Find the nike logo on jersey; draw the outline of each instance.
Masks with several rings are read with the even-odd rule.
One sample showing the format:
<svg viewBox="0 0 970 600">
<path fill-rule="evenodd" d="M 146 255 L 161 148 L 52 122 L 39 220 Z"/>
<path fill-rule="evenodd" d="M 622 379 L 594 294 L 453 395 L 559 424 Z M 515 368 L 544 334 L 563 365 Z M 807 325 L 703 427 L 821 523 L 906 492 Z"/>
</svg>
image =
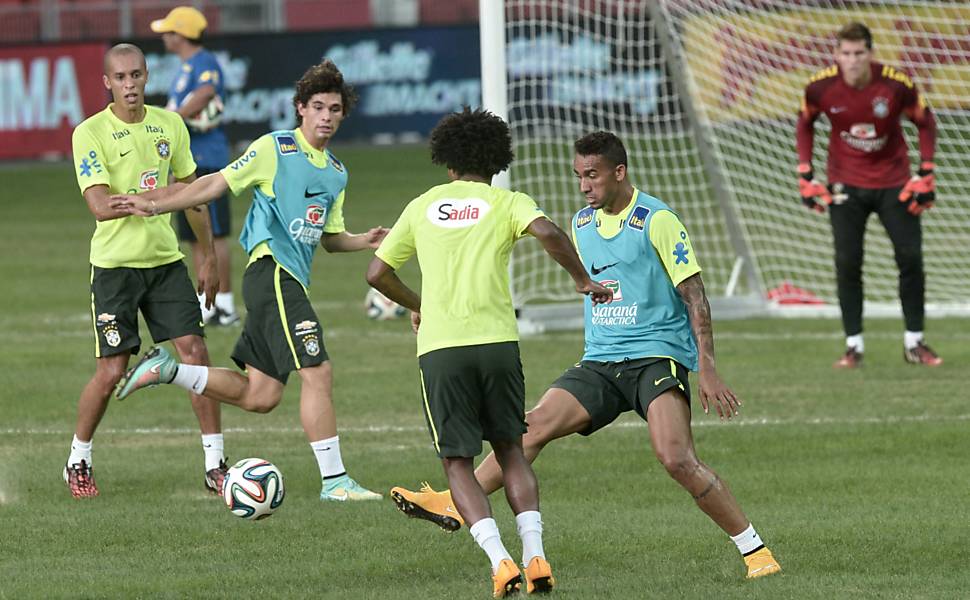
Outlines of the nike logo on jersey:
<svg viewBox="0 0 970 600">
<path fill-rule="evenodd" d="M 670 376 L 667 376 L 662 378 L 654 380 L 654 385 L 656 386 L 658 385 L 665 380 L 670 378 Z"/>
<path fill-rule="evenodd" d="M 120 153 L 120 157 L 124 157 L 132 151 L 130 148 L 128 151 Z"/>
<path fill-rule="evenodd" d="M 836 106 L 838 107 L 833 107 L 830 109 L 830 113 L 835 114 L 841 113 L 847 109 L 847 107 L 843 106 Z"/>
<path fill-rule="evenodd" d="M 592 275 L 597 275 L 606 270 L 618 264 L 618 262 L 615 262 L 604 266 L 600 268 L 597 268 L 594 263 L 591 268 Z"/>
<path fill-rule="evenodd" d="M 325 190 L 321 191 L 312 192 L 312 194 L 308 188 L 305 191 L 305 198 L 311 198 L 320 195 L 324 194 L 326 192 Z"/>
</svg>

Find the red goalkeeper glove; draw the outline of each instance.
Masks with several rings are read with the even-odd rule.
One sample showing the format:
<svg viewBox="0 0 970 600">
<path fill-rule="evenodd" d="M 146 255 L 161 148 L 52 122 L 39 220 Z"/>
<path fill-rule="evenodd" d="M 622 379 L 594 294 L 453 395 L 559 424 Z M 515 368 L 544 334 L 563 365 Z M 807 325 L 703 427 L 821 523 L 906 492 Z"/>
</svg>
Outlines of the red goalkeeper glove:
<svg viewBox="0 0 970 600">
<path fill-rule="evenodd" d="M 899 201 L 907 204 L 906 209 L 910 214 L 918 216 L 924 211 L 934 206 L 935 198 L 935 177 L 933 172 L 934 164 L 929 162 L 923 162 L 920 167 L 918 174 L 913 176 L 905 185 L 899 195 Z"/>
<path fill-rule="evenodd" d="M 811 165 L 807 163 L 801 163 L 798 167 L 798 171 L 800 175 L 799 188 L 802 203 L 809 209 L 813 210 L 819 213 L 825 213 L 825 206 L 832 204 L 832 198 L 826 187 L 819 181 L 814 178 L 813 171 Z"/>
</svg>

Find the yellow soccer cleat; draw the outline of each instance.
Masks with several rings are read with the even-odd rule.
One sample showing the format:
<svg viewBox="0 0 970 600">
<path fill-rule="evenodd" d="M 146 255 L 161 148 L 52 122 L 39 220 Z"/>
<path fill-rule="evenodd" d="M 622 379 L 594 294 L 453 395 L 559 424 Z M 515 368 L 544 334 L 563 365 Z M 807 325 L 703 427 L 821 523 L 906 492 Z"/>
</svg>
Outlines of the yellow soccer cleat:
<svg viewBox="0 0 970 600">
<path fill-rule="evenodd" d="M 550 565 L 543 557 L 535 556 L 525 568 L 525 575 L 527 586 L 527 593 L 546 593 L 551 591 L 555 584 Z"/>
<path fill-rule="evenodd" d="M 746 579 L 752 579 L 767 576 L 781 571 L 781 567 L 768 548 L 764 547 L 759 550 L 745 557 L 744 560 L 747 566 L 747 572 Z"/>
<path fill-rule="evenodd" d="M 517 593 L 521 587 L 521 573 L 513 561 L 504 558 L 501 562 L 497 571 L 492 577 L 493 583 L 493 598 L 503 598 L 509 595 Z"/>
<path fill-rule="evenodd" d="M 399 510 L 410 517 L 423 519 L 434 523 L 446 531 L 451 532 L 458 531 L 465 522 L 454 505 L 449 489 L 438 493 L 427 482 L 423 482 L 420 492 L 414 492 L 401 487 L 395 487 L 391 489 L 390 493 Z"/>
</svg>

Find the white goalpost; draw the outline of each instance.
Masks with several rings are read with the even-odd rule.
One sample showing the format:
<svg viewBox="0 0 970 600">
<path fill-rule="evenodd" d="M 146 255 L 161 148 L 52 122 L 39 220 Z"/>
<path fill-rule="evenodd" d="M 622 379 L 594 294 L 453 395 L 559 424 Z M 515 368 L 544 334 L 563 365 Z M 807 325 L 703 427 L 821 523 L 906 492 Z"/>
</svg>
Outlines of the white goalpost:
<svg viewBox="0 0 970 600">
<path fill-rule="evenodd" d="M 834 32 L 847 21 L 860 20 L 873 30 L 875 59 L 906 71 L 926 97 L 937 118 L 937 206 L 922 218 L 928 315 L 970 314 L 970 28 L 970 4 L 955 1 L 675 0 L 481 0 L 483 104 L 510 122 L 516 154 L 507 184 L 532 195 L 551 218 L 564 227 L 583 202 L 571 172 L 573 139 L 600 128 L 615 132 L 628 145 L 632 183 L 676 209 L 691 232 L 714 311 L 719 318 L 757 314 L 838 316 L 829 220 L 804 209 L 798 200 L 794 127 L 802 92 L 811 74 L 833 63 Z M 514 297 L 523 319 L 539 329 L 581 326 L 581 310 L 567 276 L 532 241 L 518 244 L 511 267 Z M 867 315 L 899 315 L 897 273 L 890 242 L 875 217 L 867 230 L 864 274 Z M 827 126 L 823 119 L 816 131 L 816 173 L 824 173 Z M 916 165 L 916 129 L 907 123 L 906 136 Z"/>
</svg>

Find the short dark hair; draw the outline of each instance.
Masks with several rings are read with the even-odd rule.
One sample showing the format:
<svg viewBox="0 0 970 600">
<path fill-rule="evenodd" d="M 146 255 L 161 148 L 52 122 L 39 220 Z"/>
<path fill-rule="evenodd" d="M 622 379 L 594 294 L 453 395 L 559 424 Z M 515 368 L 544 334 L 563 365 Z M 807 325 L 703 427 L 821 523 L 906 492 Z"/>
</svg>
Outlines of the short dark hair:
<svg viewBox="0 0 970 600">
<path fill-rule="evenodd" d="M 872 50 L 873 41 L 871 32 L 867 26 L 859 22 L 852 22 L 843 26 L 837 33 L 836 37 L 838 42 L 847 41 L 865 41 L 865 46 L 868 50 Z"/>
<path fill-rule="evenodd" d="M 575 153 L 580 156 L 601 156 L 613 166 L 623 165 L 628 167 L 628 159 L 626 150 L 622 142 L 615 134 L 605 131 L 596 131 L 582 137 L 575 141 L 574 146 Z"/>
<path fill-rule="evenodd" d="M 143 53 L 139 47 L 129 43 L 119 43 L 108 50 L 105 54 L 103 61 L 103 71 L 105 75 L 111 75 L 108 71 L 108 65 L 110 60 L 115 56 L 130 54 L 134 54 L 141 57 L 142 64 L 147 68 L 147 62 Z"/>
<path fill-rule="evenodd" d="M 459 175 L 471 174 L 489 178 L 506 169 L 511 163 L 514 157 L 510 130 L 507 124 L 499 117 L 483 109 L 472 110 L 467 106 L 461 111 L 445 116 L 432 131 L 430 137 L 431 158 L 433 163 L 445 166 Z"/>
<path fill-rule="evenodd" d="M 359 98 L 353 86 L 345 82 L 343 75 L 331 59 L 325 59 L 320 63 L 309 68 L 296 83 L 296 89 L 293 99 L 293 105 L 295 109 L 301 104 L 306 106 L 314 95 L 322 93 L 340 93 L 343 107 L 344 115 L 349 114 Z M 296 115 L 297 125 L 302 125 L 302 118 L 297 110 Z"/>
</svg>

